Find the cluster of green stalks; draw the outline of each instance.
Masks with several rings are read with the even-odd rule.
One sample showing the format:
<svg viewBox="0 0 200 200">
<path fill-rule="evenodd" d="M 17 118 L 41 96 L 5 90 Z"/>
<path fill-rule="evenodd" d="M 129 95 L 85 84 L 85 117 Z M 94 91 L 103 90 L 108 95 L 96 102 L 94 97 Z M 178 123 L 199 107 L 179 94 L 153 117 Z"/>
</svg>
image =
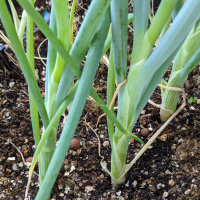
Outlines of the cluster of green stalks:
<svg viewBox="0 0 200 200">
<path fill-rule="evenodd" d="M 133 0 L 133 13 L 128 13 L 129 0 L 92 0 L 86 15 L 75 38 L 73 34 L 73 22 L 76 4 L 76 0 L 73 0 L 70 11 L 67 0 L 53 0 L 52 5 L 49 26 L 34 7 L 34 0 L 17 0 L 24 10 L 20 22 L 11 0 L 10 1 L 13 19 L 10 15 L 5 0 L 0 0 L 0 18 L 13 48 L 27 82 L 28 86 L 32 125 L 36 149 L 30 169 L 26 197 L 34 168 L 38 160 L 39 170 L 39 178 L 40 188 L 35 199 L 48 199 L 61 167 L 81 116 L 88 95 L 90 95 L 107 115 L 108 132 L 111 145 L 111 171 L 106 170 L 110 175 L 114 186 L 125 182 L 127 172 L 148 147 L 149 143 L 145 144 L 140 138 L 131 133 L 141 111 L 174 59 L 174 66 L 168 83 L 162 83 L 168 86 L 182 87 L 189 73 L 199 61 L 199 36 L 200 0 L 188 0 L 184 5 L 182 0 L 162 0 L 154 17 L 149 22 L 150 0 Z M 45 99 L 43 100 L 35 77 L 33 23 L 35 23 L 48 40 L 45 88 Z M 107 106 L 103 101 L 92 86 L 96 71 L 103 56 L 109 50 L 109 62 L 107 84 Z M 162 95 L 164 111 L 174 112 L 176 108 L 175 102 L 178 98 L 179 93 L 162 89 Z M 126 164 L 127 153 L 130 137 L 141 143 L 142 149 L 130 164 Z M 67 108 L 69 113 L 57 145 L 56 140 L 60 118 Z M 134 31 L 132 53 L 128 56 L 128 26 L 132 21 Z M 114 105 L 110 107 L 115 91 L 115 87 L 119 88 L 117 117 L 114 113 Z M 26 48 L 24 48 L 22 37 L 26 26 Z M 161 109 L 161 119 L 167 118 Z M 39 115 L 44 127 L 39 127 Z M 79 67 L 84 63 L 83 71 Z M 176 100 L 168 100 L 169 96 Z M 156 139 L 152 138 L 150 143 Z M 42 128 L 42 135 L 39 133 Z M 130 66 L 127 65 L 129 59 Z"/>
</svg>

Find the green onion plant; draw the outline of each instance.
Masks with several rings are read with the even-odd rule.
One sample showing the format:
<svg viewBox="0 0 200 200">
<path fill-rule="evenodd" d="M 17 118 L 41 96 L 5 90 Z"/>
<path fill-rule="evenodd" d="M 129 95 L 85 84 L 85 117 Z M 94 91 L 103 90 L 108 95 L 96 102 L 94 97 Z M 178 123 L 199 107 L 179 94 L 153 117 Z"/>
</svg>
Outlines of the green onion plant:
<svg viewBox="0 0 200 200">
<path fill-rule="evenodd" d="M 137 120 L 140 113 L 171 63 L 191 29 L 200 17 L 199 9 L 200 7 L 200 3 L 198 0 L 194 1 L 188 0 L 180 10 L 167 31 L 165 30 L 169 25 L 169 21 L 175 8 L 177 8 L 178 0 L 162 0 L 156 13 L 150 24 L 149 23 L 149 19 L 150 1 L 146 0 L 133 0 L 133 8 L 134 21 L 133 26 L 134 32 L 132 52 L 130 62 L 130 68 L 128 73 L 127 68 L 127 28 L 128 0 L 111 0 L 112 43 L 109 71 L 108 73 L 107 98 L 107 103 L 110 104 L 114 91 L 115 81 L 118 85 L 124 81 L 127 80 L 120 89 L 118 95 L 118 107 L 117 118 L 122 124 L 124 128 L 131 132 Z M 111 143 L 112 152 L 111 155 L 111 171 L 110 173 L 113 186 L 123 183 L 126 179 L 126 173 L 139 157 L 137 155 L 131 164 L 126 164 L 127 151 L 130 137 L 119 130 L 108 117 L 108 130 Z M 147 148 L 145 147 L 137 154 L 141 156 Z M 162 32 L 162 39 L 159 38 Z M 113 113 L 113 106 L 111 110 Z"/>
<path fill-rule="evenodd" d="M 130 135 L 141 142 L 139 138 L 129 133 L 121 124 L 109 110 L 103 101 L 91 86 L 94 78 L 97 67 L 103 53 L 105 53 L 109 47 L 111 36 L 108 32 L 110 23 L 110 14 L 109 7 L 110 1 L 104 0 L 94 0 L 91 4 L 80 29 L 74 41 L 73 40 L 73 32 L 72 25 L 76 1 L 73 1 L 71 13 L 68 10 L 68 2 L 55 0 L 53 2 L 49 26 L 43 19 L 39 13 L 34 8 L 33 1 L 18 0 L 18 2 L 27 13 L 27 38 L 26 42 L 27 46 L 25 50 L 17 33 L 17 29 L 13 22 L 6 5 L 5 0 L 0 1 L 0 18 L 16 55 L 28 85 L 32 125 L 34 138 L 36 146 L 36 151 L 34 155 L 29 174 L 29 183 L 35 165 L 38 159 L 39 169 L 39 177 L 40 189 L 35 199 L 48 199 L 52 188 L 64 160 L 74 133 L 82 112 L 86 99 L 89 93 L 102 109 L 114 122 L 119 129 L 126 134 Z M 46 70 L 45 93 L 45 99 L 43 100 L 34 74 L 33 33 L 33 21 L 48 39 L 47 64 Z M 59 121 L 62 114 L 71 103 L 68 119 L 62 132 L 56 150 L 55 148 L 56 138 Z M 87 53 L 87 58 L 82 73 L 80 66 Z M 41 136 L 40 132 L 39 119 L 38 112 L 43 124 Z M 75 84 L 73 83 L 76 76 L 79 80 Z M 109 37 L 106 39 L 107 33 Z"/>
<path fill-rule="evenodd" d="M 7 8 L 5 0 L 0 0 L 0 18 L 16 55 L 28 85 L 33 133 L 36 146 L 36 151 L 34 155 L 29 174 L 29 183 L 35 165 L 38 159 L 39 173 L 39 180 L 40 188 L 36 197 L 37 200 L 43 200 L 48 199 L 61 167 L 64 160 L 84 107 L 88 93 L 97 102 L 102 110 L 106 113 L 108 121 L 108 128 L 112 151 L 111 156 L 111 175 L 113 187 L 125 181 L 127 171 L 131 167 L 126 165 L 126 159 L 129 141 L 130 137 L 144 145 L 143 141 L 139 138 L 131 133 L 134 125 L 142 109 L 145 105 L 184 41 L 190 31 L 199 18 L 200 0 L 188 0 L 179 12 L 172 24 L 162 38 L 153 52 L 154 45 L 159 37 L 161 32 L 168 21 L 178 0 L 163 0 L 160 5 L 158 10 L 150 25 L 148 23 L 150 0 L 133 0 L 134 12 L 134 38 L 129 71 L 127 69 L 128 5 L 128 0 L 94 0 L 92 1 L 76 37 L 73 37 L 72 26 L 76 0 L 73 1 L 71 12 L 68 9 L 68 1 L 62 0 L 53 0 L 52 5 L 49 25 L 45 22 L 41 16 L 35 9 L 33 0 L 17 0 L 27 14 L 27 28 L 26 51 L 21 43 L 15 27 Z M 47 38 L 48 42 L 45 89 L 45 99 L 43 100 L 34 75 L 33 21 Z M 107 106 L 98 95 L 94 88 L 91 87 L 98 65 L 104 53 L 110 48 L 110 65 L 108 69 L 107 102 Z M 118 94 L 118 108 L 117 117 L 114 116 L 113 106 L 110 111 L 108 107 L 113 96 L 115 88 L 115 82 L 119 86 L 122 82 L 126 82 L 121 87 Z M 62 114 L 68 107 L 69 113 L 57 145 L 55 145 L 59 121 Z M 43 124 L 42 131 L 42 135 L 40 134 L 39 115 Z M 82 72 L 80 67 L 86 56 L 86 60 Z M 111 34 L 108 30 L 111 25 Z M 75 83 L 75 78 L 79 78 Z"/>
<path fill-rule="evenodd" d="M 52 7 L 49 26 L 43 19 L 33 6 L 34 2 L 32 1 L 19 0 L 18 2 L 27 14 L 27 31 L 26 48 L 25 50 L 18 35 L 18 29 L 14 24 L 6 6 L 5 0 L 0 1 L 0 2 L 0 16 L 1 20 L 15 53 L 25 77 L 28 85 L 32 125 L 34 138 L 36 146 L 36 152 L 33 158 L 33 162 L 30 171 L 30 177 L 37 159 L 39 166 L 39 177 L 40 189 L 36 199 L 48 199 L 52 188 L 64 159 L 82 112 L 89 91 L 94 99 L 99 102 L 106 112 L 110 112 L 109 111 L 94 89 L 90 90 L 98 64 L 102 56 L 103 49 L 110 23 L 109 4 L 111 2 L 104 0 L 96 0 L 92 2 L 74 42 L 73 39 L 73 19 L 76 3 L 74 0 L 70 14 L 68 8 L 68 1 L 62 0 L 63 1 L 54 0 Z M 48 39 L 47 65 L 46 70 L 45 93 L 45 98 L 43 101 L 34 73 L 33 20 Z M 73 99 L 67 122 L 62 132 L 57 150 L 55 151 L 56 138 L 59 121 L 62 114 L 65 111 Z M 43 122 L 42 135 L 40 133 L 39 118 L 38 111 Z M 82 74 L 80 66 L 87 53 L 87 58 Z M 47 174 L 47 169 L 52 171 L 52 166 L 54 173 Z M 75 76 L 81 80 L 73 83 Z M 46 184 L 50 179 L 52 180 L 52 184 Z M 55 167 L 55 163 L 50 164 L 53 160 L 57 162 Z M 115 117 L 110 113 L 111 117 L 116 121 Z M 52 159 L 53 153 L 56 158 Z M 44 185 L 48 189 L 43 189 Z M 119 126 L 123 129 L 118 121 Z"/>
<path fill-rule="evenodd" d="M 198 20 L 187 37 L 177 54 L 174 60 L 171 73 L 168 82 L 162 80 L 162 84 L 169 87 L 175 87 L 182 88 L 184 84 L 187 79 L 189 74 L 197 65 L 200 61 L 200 20 Z M 169 119 L 169 118 L 176 110 L 177 105 L 180 94 L 181 93 L 177 91 L 173 91 L 162 89 L 162 107 L 166 109 L 160 109 L 160 116 L 162 121 L 165 121 Z"/>
</svg>

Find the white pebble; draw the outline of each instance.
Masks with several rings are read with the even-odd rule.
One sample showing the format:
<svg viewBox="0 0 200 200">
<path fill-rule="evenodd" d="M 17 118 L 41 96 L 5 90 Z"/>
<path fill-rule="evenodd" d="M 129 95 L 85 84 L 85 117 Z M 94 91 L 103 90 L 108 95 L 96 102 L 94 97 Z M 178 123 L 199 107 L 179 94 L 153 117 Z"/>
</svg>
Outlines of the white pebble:
<svg viewBox="0 0 200 200">
<path fill-rule="evenodd" d="M 165 191 L 163 194 L 163 198 L 169 197 L 167 196 L 169 195 L 168 192 Z"/>
<path fill-rule="evenodd" d="M 195 109 L 192 105 L 190 108 L 191 110 L 195 110 Z"/>
<path fill-rule="evenodd" d="M 103 144 L 104 147 L 108 147 L 109 145 L 109 141 L 104 141 Z"/>
<path fill-rule="evenodd" d="M 191 193 L 191 189 L 189 189 L 185 191 L 185 194 L 188 195 Z"/>
<path fill-rule="evenodd" d="M 90 192 L 94 190 L 94 187 L 92 186 L 86 186 L 85 189 L 86 192 Z"/>
<path fill-rule="evenodd" d="M 175 185 L 175 181 L 172 179 L 171 180 L 170 179 L 168 183 L 170 187 L 171 185 L 171 187 Z"/>
<path fill-rule="evenodd" d="M 73 172 L 75 170 L 75 166 L 73 164 L 70 169 L 70 172 Z"/>
<path fill-rule="evenodd" d="M 132 184 L 135 189 L 137 185 L 137 183 L 136 179 Z"/>
<path fill-rule="evenodd" d="M 15 82 L 10 82 L 9 85 L 10 89 L 11 88 L 15 85 Z"/>
<path fill-rule="evenodd" d="M 63 189 L 63 185 L 61 184 L 58 185 L 59 190 L 62 190 Z"/>
<path fill-rule="evenodd" d="M 45 71 L 42 71 L 41 74 L 43 76 L 45 76 Z"/>
<path fill-rule="evenodd" d="M 157 186 L 157 190 L 160 190 L 162 188 L 162 184 L 160 182 Z"/>
<path fill-rule="evenodd" d="M 127 187 L 129 187 L 129 181 L 126 181 L 128 182 L 124 185 Z"/>
<path fill-rule="evenodd" d="M 19 164 L 19 167 L 23 168 L 21 167 L 23 167 L 23 163 L 21 161 Z"/>
<path fill-rule="evenodd" d="M 15 157 L 8 157 L 7 160 L 11 161 L 15 161 Z"/>
<path fill-rule="evenodd" d="M 16 164 L 15 163 L 12 167 L 13 170 L 16 171 L 18 170 L 16 169 L 18 169 Z"/>
<path fill-rule="evenodd" d="M 183 143 L 184 141 L 182 138 L 178 140 L 178 143 Z"/>
<path fill-rule="evenodd" d="M 64 193 L 60 193 L 59 195 L 60 197 L 64 197 Z"/>
<path fill-rule="evenodd" d="M 151 131 L 153 131 L 153 128 L 151 127 L 148 129 Z"/>
</svg>

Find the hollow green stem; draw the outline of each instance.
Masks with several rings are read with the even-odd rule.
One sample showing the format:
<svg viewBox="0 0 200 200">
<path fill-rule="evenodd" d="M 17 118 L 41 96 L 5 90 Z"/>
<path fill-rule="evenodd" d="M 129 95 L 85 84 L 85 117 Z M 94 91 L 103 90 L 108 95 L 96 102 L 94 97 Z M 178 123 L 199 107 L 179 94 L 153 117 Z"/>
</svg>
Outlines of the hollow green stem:
<svg viewBox="0 0 200 200">
<path fill-rule="evenodd" d="M 135 48 L 133 45 L 133 49 L 131 63 L 131 69 L 132 71 L 135 66 L 135 64 L 140 62 L 142 60 L 146 61 L 150 54 L 151 54 L 153 46 L 154 45 L 162 30 L 167 21 L 171 15 L 172 11 L 174 8 L 178 0 L 163 0 L 160 5 L 156 14 L 152 21 L 152 22 L 148 30 L 146 30 L 147 26 L 147 22 L 148 16 L 147 14 L 146 18 L 143 23 L 144 23 L 144 28 L 142 32 L 143 38 L 136 38 L 136 41 L 134 41 Z M 139 33 L 136 32 L 135 34 L 139 34 L 140 36 L 140 28 L 138 31 Z M 141 4 L 140 6 L 143 11 L 143 5 Z M 149 4 L 145 6 L 149 8 Z M 142 62 L 141 65 L 139 66 L 142 66 Z"/>
<path fill-rule="evenodd" d="M 27 21 L 27 15 L 26 11 L 23 11 L 22 14 L 21 20 L 18 32 L 18 35 L 21 42 L 23 45 L 23 39 L 26 25 Z"/>
<path fill-rule="evenodd" d="M 109 62 L 108 72 L 107 85 L 107 107 L 109 107 L 113 97 L 115 90 L 115 77 L 114 68 L 113 57 L 113 53 L 112 46 L 111 46 Z M 110 117 L 107 117 L 107 121 L 109 137 L 110 137 L 111 145 L 112 147 L 112 143 L 114 132 L 114 125 L 113 121 L 108 118 Z M 113 115 L 114 113 L 114 105 L 113 105 L 110 110 L 110 113 L 111 111 Z"/>
<path fill-rule="evenodd" d="M 34 140 L 36 145 L 36 148 L 40 140 L 40 132 L 39 119 L 37 107 L 32 94 L 29 87 L 29 99 L 30 105 L 31 119 L 33 131 Z M 32 72 L 35 73 L 34 60 L 34 55 L 33 32 L 33 21 L 29 16 L 27 19 L 27 57 L 29 61 Z M 34 4 L 34 1 L 30 0 L 31 3 Z"/>
<path fill-rule="evenodd" d="M 59 40 L 64 47 L 67 51 L 68 53 L 70 46 L 70 38 L 69 19 L 68 4 L 68 0 L 67 2 L 64 0 L 54 0 L 53 3 L 54 8 L 57 27 L 57 36 Z M 57 57 L 55 67 L 53 73 L 53 81 L 57 83 L 59 83 L 63 71 L 65 66 L 65 62 L 59 53 L 57 53 Z"/>
<path fill-rule="evenodd" d="M 189 74 L 194 68 L 198 63 L 200 59 L 199 53 L 200 43 L 200 20 L 199 20 L 191 31 L 176 56 L 174 62 L 169 80 L 167 84 L 168 87 L 175 87 L 182 88 Z M 176 91 L 164 90 L 164 92 L 162 96 L 162 105 L 166 110 L 160 109 L 160 116 L 162 121 L 166 121 L 175 111 L 177 106 L 180 93 Z M 167 110 L 170 110 L 170 112 L 168 111 Z"/>
</svg>

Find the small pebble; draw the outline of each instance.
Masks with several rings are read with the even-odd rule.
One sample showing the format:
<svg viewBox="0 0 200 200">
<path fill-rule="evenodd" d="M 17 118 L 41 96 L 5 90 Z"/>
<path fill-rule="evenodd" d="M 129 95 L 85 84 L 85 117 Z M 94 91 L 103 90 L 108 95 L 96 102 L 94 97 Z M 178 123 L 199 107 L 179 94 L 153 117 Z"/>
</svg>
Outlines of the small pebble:
<svg viewBox="0 0 200 200">
<path fill-rule="evenodd" d="M 64 197 L 64 193 L 60 193 L 59 195 L 60 197 Z"/>
<path fill-rule="evenodd" d="M 5 115 L 7 118 L 9 117 L 10 113 L 8 112 L 6 112 Z"/>
<path fill-rule="evenodd" d="M 142 183 L 140 187 L 141 188 L 145 188 L 147 184 L 145 183 L 147 182 L 142 182 Z"/>
<path fill-rule="evenodd" d="M 157 190 L 160 190 L 162 188 L 162 184 L 160 182 L 157 186 Z"/>
<path fill-rule="evenodd" d="M 171 185 L 171 187 L 175 185 L 175 181 L 172 179 L 171 180 L 170 179 L 168 183 L 170 187 Z"/>
<path fill-rule="evenodd" d="M 74 190 L 79 190 L 79 188 L 76 184 L 74 187 Z"/>
<path fill-rule="evenodd" d="M 191 193 L 191 189 L 189 189 L 185 191 L 185 195 L 189 195 Z"/>
<path fill-rule="evenodd" d="M 194 183 L 196 180 L 194 177 L 191 182 Z"/>
<path fill-rule="evenodd" d="M 15 157 L 8 157 L 7 160 L 11 161 L 15 161 Z"/>
<path fill-rule="evenodd" d="M 148 128 L 143 128 L 141 131 L 141 135 L 144 136 L 148 136 L 150 132 Z"/>
<path fill-rule="evenodd" d="M 82 167 L 78 167 L 77 170 L 78 171 L 80 172 L 84 170 L 83 169 Z"/>
<path fill-rule="evenodd" d="M 66 186 L 65 188 L 65 192 L 64 190 L 65 194 L 68 194 L 69 190 L 70 192 L 70 187 Z"/>
<path fill-rule="evenodd" d="M 188 129 L 186 127 L 182 127 L 181 130 L 186 131 Z"/>
<path fill-rule="evenodd" d="M 93 145 L 95 143 L 92 141 L 88 141 L 88 145 Z"/>
<path fill-rule="evenodd" d="M 117 192 L 116 191 L 117 196 L 120 196 L 121 195 L 121 191 Z"/>
<path fill-rule="evenodd" d="M 19 167 L 23 168 L 22 167 L 24 166 L 22 162 L 20 162 L 19 165 Z"/>
<path fill-rule="evenodd" d="M 94 187 L 92 186 L 86 186 L 85 189 L 86 192 L 89 192 L 94 191 Z"/>
<path fill-rule="evenodd" d="M 131 144 L 135 141 L 134 140 L 133 138 L 130 138 L 130 142 Z"/>
<path fill-rule="evenodd" d="M 79 187 L 82 187 L 83 185 L 84 184 L 80 182 L 79 185 Z"/>
<path fill-rule="evenodd" d="M 4 194 L 0 194 L 0 199 L 6 198 L 6 196 Z"/>
<path fill-rule="evenodd" d="M 76 169 L 75 166 L 72 165 L 70 169 L 70 172 L 72 172 Z"/>
<path fill-rule="evenodd" d="M 10 89 L 11 88 L 15 85 L 15 82 L 10 82 L 9 85 Z"/>
<path fill-rule="evenodd" d="M 167 169 L 165 173 L 169 175 L 170 174 L 172 174 L 172 172 L 171 172 Z"/>
<path fill-rule="evenodd" d="M 80 141 L 77 139 L 76 138 L 72 139 L 69 149 L 70 148 L 72 150 L 76 151 L 77 150 L 80 148 Z"/>
<path fill-rule="evenodd" d="M 69 176 L 70 173 L 69 172 L 65 172 L 64 176 Z"/>
<path fill-rule="evenodd" d="M 149 174 L 147 170 L 146 172 L 145 170 L 144 175 L 148 175 Z"/>
<path fill-rule="evenodd" d="M 160 136 L 159 139 L 164 142 L 167 141 L 167 134 L 164 134 Z"/>
<path fill-rule="evenodd" d="M 162 184 L 162 188 L 165 188 L 165 186 L 166 185 Z"/>
<path fill-rule="evenodd" d="M 42 71 L 41 74 L 43 76 L 45 76 L 45 71 Z"/>
<path fill-rule="evenodd" d="M 178 143 L 183 143 L 184 141 L 182 138 L 178 140 Z"/>
<path fill-rule="evenodd" d="M 132 184 L 133 188 L 136 188 L 137 184 L 137 183 L 136 179 Z"/>
<path fill-rule="evenodd" d="M 10 174 L 11 173 L 11 169 L 7 168 L 6 169 L 6 173 Z"/>
<path fill-rule="evenodd" d="M 129 187 L 129 181 L 126 181 L 128 182 L 124 185 L 127 187 Z"/>
<path fill-rule="evenodd" d="M 107 193 L 103 193 L 103 196 L 106 197 L 107 195 Z"/>
<path fill-rule="evenodd" d="M 72 153 L 73 156 L 76 156 L 77 155 L 77 151 L 73 150 Z"/>
<path fill-rule="evenodd" d="M 104 179 L 104 174 L 100 174 L 99 178 L 100 176 L 100 179 Z"/>
<path fill-rule="evenodd" d="M 108 147 L 109 145 L 109 141 L 104 141 L 103 144 L 104 147 Z"/>
<path fill-rule="evenodd" d="M 191 186 L 191 190 L 193 190 L 197 191 L 198 189 L 197 185 L 196 184 L 192 184 Z"/>
<path fill-rule="evenodd" d="M 18 169 L 16 164 L 15 163 L 12 167 L 13 170 L 16 171 L 18 170 L 16 169 Z"/>
<path fill-rule="evenodd" d="M 195 110 L 195 107 L 191 106 L 190 108 L 191 110 Z"/>
<path fill-rule="evenodd" d="M 165 191 L 163 194 L 163 198 L 169 197 L 167 196 L 169 195 L 168 192 Z"/>
<path fill-rule="evenodd" d="M 148 129 L 151 131 L 153 131 L 153 128 L 151 127 Z"/>
<path fill-rule="evenodd" d="M 62 190 L 63 189 L 63 185 L 61 184 L 58 185 L 59 190 Z"/>
<path fill-rule="evenodd" d="M 26 160 L 26 162 L 31 163 L 33 158 L 34 157 L 28 157 Z"/>
</svg>

